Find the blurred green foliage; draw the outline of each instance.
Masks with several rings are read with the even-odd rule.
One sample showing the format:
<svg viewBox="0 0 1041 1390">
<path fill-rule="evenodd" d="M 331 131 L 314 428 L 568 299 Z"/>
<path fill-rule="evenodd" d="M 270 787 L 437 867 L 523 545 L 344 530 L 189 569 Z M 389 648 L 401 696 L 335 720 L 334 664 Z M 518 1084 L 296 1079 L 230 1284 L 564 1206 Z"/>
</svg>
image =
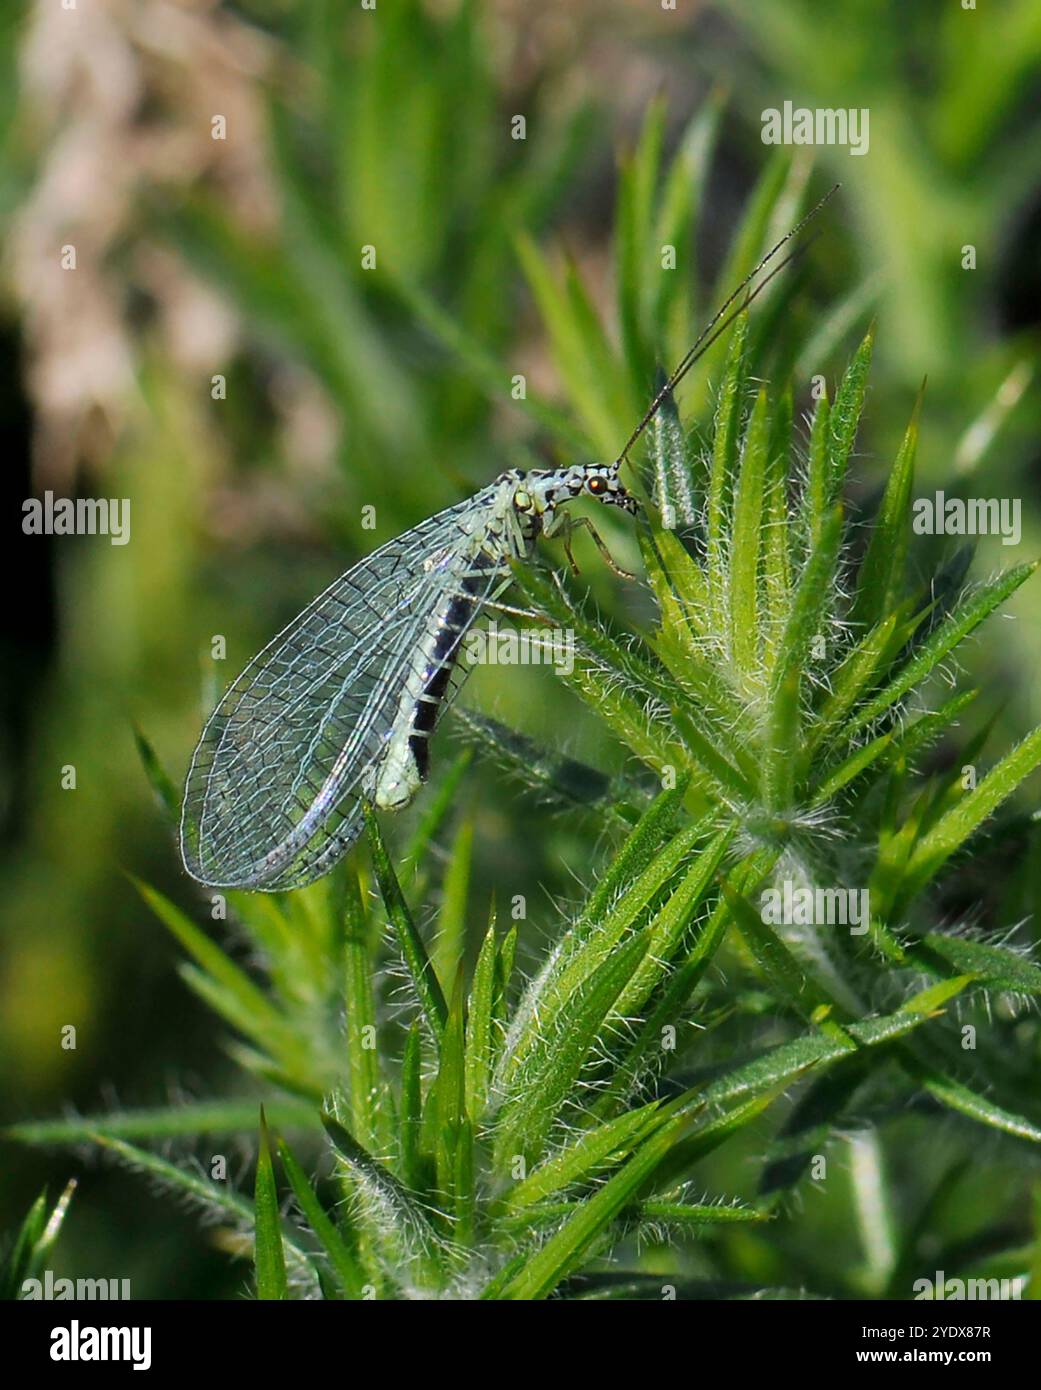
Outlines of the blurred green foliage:
<svg viewBox="0 0 1041 1390">
<path fill-rule="evenodd" d="M 6 424 L 15 431 L 33 406 L 32 476 L 17 477 L 11 508 L 43 488 L 132 498 L 132 544 L 18 537 L 15 559 L 26 576 L 5 642 L 4 849 L 0 877 L 6 919 L 0 1000 L 6 1119 L 99 1107 L 115 1086 L 119 1101 L 155 1105 L 174 1093 L 221 1094 L 230 1075 L 216 1026 L 174 978 L 175 953 L 157 934 L 121 870 L 129 869 L 192 903 L 136 757 L 132 720 L 144 726 L 171 771 L 184 768 L 212 688 L 211 635 L 228 636 L 227 676 L 350 559 L 513 463 L 616 451 L 652 388 L 655 351 L 678 356 L 715 296 L 793 218 L 810 166 L 768 155 L 758 138 L 761 108 L 784 103 L 870 107 L 872 149 L 862 160 L 824 148 L 817 162 L 843 183 L 844 226 L 830 214 L 811 267 L 775 293 L 757 322 L 786 319 L 781 351 L 762 365 L 776 383 L 792 374 L 797 413 L 813 372 L 829 373 L 876 314 L 875 408 L 858 449 L 891 459 L 924 371 L 931 375 L 917 464 L 924 485 L 1024 498 L 1024 541 L 1016 553 L 982 544 L 981 570 L 1034 556 L 1038 541 L 1036 348 L 1038 222 L 1036 93 L 1041 24 L 1027 0 L 984 13 L 941 4 L 850 4 L 741 2 L 689 17 L 630 5 L 571 7 L 563 25 L 539 5 L 516 21 L 478 5 L 404 3 L 346 15 L 334 0 L 303 6 L 258 0 L 194 15 L 176 35 L 151 31 L 126 3 L 100 22 L 81 12 L 76 42 L 65 47 L 42 6 L 4 17 L 19 41 L 4 45 L 0 202 L 6 241 L 5 374 L 26 396 L 5 395 Z M 204 1241 L 155 1206 L 109 1171 L 86 1172 L 55 1262 L 130 1275 L 137 1295 L 234 1288 Z M 547 815 L 475 765 L 474 900 L 532 891 L 534 940 L 597 861 L 582 825 Z M 542 671 L 475 677 L 469 702 L 615 774 L 623 755 Z M 1015 643 L 996 624 L 972 663 L 1008 690 L 994 745 L 1006 744 L 1041 715 L 1041 618 L 1035 584 L 1014 599 Z M 918 1147 L 915 1115 L 898 1118 L 890 1145 L 907 1221 L 938 1179 L 935 1222 L 969 1244 L 996 1198 Z M 1007 927 L 1037 902 L 1036 828 L 1013 846 L 996 845 L 943 904 L 952 919 Z M 649 219 L 681 249 L 682 272 L 662 304 L 634 231 Z M 39 1188 L 39 1164 L 6 1147 L 2 1228 L 13 1229 Z M 809 1208 L 801 1254 L 846 1232 L 847 1193 Z M 688 387 L 684 410 L 707 429 L 722 363 L 716 351 Z M 98 380 L 68 348 L 78 324 L 103 364 L 125 352 L 129 371 Z M 583 558 L 584 579 L 602 604 L 640 607 Z M 118 197 L 74 177 L 94 147 Z M 616 350 L 587 330 L 593 307 L 617 324 Z M 757 1246 L 748 1252 L 749 1274 L 790 1283 Z M 79 240 L 80 268 L 59 285 L 58 249 Z M 711 1180 L 725 1191 L 742 1158 L 728 1151 Z M 671 184 L 647 177 L 660 147 L 677 175 Z M 759 189 L 730 252 L 730 230 L 753 183 Z M 940 550 L 923 540 L 911 562 L 929 574 Z M 65 1153 L 47 1161 L 57 1191 L 72 1166 Z M 210 140 L 211 116 L 226 111 L 228 141 Z M 961 270 L 963 244 L 978 246 L 978 270 Z M 58 1045 L 66 1023 L 79 1029 L 75 1053 Z M 60 790 L 64 765 L 77 767 L 77 791 Z M 526 115 L 526 140 L 510 139 L 514 114 Z M 527 376 L 527 400 L 512 400 L 514 374 Z M 226 377 L 226 399 L 211 398 L 213 375 Z"/>
</svg>

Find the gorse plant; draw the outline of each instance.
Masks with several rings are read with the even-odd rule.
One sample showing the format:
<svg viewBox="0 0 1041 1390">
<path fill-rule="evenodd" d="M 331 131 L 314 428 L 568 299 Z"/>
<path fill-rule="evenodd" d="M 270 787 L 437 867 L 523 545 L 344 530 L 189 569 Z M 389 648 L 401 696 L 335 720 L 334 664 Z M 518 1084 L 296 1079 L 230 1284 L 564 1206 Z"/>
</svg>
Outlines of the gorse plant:
<svg viewBox="0 0 1041 1390">
<path fill-rule="evenodd" d="M 268 1095 L 252 1203 L 202 1168 L 179 1165 L 136 1142 L 243 1130 L 256 1119 L 253 1099 L 20 1127 L 24 1140 L 93 1139 L 128 1164 L 197 1202 L 247 1237 L 261 1298 L 318 1292 L 332 1298 L 694 1297 L 714 1292 L 909 1295 L 920 1223 L 895 1236 L 885 1200 L 849 1202 L 870 1260 L 811 1258 L 798 1248 L 796 1195 L 814 1178 L 821 1155 L 856 1129 L 858 1179 L 887 1195 L 876 1127 L 907 1107 L 958 1114 L 1020 1143 L 1041 1143 L 1041 1116 L 1021 1099 L 1036 1050 L 1036 1025 L 1019 1004 L 1041 994 L 1041 971 L 1014 944 L 941 929 L 929 886 L 1041 760 L 1038 730 L 967 785 L 961 770 L 981 753 L 972 742 L 954 772 L 915 772 L 923 752 L 952 729 L 974 692 L 935 693 L 959 646 L 1034 570 L 1027 564 L 971 588 L 963 552 L 923 584 L 909 581 L 910 508 L 920 410 L 916 407 L 871 523 L 851 520 L 844 498 L 868 383 L 872 334 L 858 346 L 831 399 L 821 391 L 802 447 L 789 388 L 761 384 L 768 355 L 783 376 L 795 353 L 783 318 L 797 282 L 775 292 L 757 324 L 742 316 L 687 389 L 695 411 L 715 371 L 712 430 L 700 448 L 670 397 L 645 444 L 638 542 L 657 613 L 638 636 L 595 614 L 557 574 L 518 569 L 517 586 L 538 615 L 575 635 L 572 687 L 628 756 L 624 771 L 608 776 L 472 711 L 460 714 L 471 743 L 554 806 L 580 811 L 590 828 L 589 891 L 562 920 L 541 959 L 519 970 L 517 925 L 504 931 L 493 908 L 472 964 L 466 934 L 472 831 L 465 821 L 441 870 L 434 848 L 458 801 L 471 751 L 447 766 L 395 868 L 375 818 L 368 819 L 369 858 L 293 895 L 227 894 L 226 904 L 263 969 L 263 985 L 170 900 L 142 883 L 139 891 L 187 952 L 186 980 L 238 1035 L 231 1052 Z M 532 243 L 521 248 L 577 417 L 603 439 L 654 373 L 655 345 L 685 331 L 677 292 L 639 248 L 659 244 L 661 227 L 687 225 L 707 128 L 697 123 L 663 180 L 655 115 L 633 162 L 623 170 L 619 222 L 622 358 L 616 357 L 573 267 L 563 288 Z M 869 909 L 855 925 L 763 911 L 764 892 L 863 888 Z M 790 170 L 773 166 L 759 189 L 726 276 L 748 267 L 794 195 Z M 711 1186 L 711 1159 L 723 1145 L 751 1146 L 755 1190 L 740 1197 Z M 977 1255 L 1019 1275 L 1030 1263 L 1024 1250 L 989 1245 Z M 174 816 L 177 800 L 142 739 L 153 783 Z M 309 1177 L 320 1119 L 332 1165 Z M 435 885 L 441 892 L 435 934 L 419 927 Z M 964 1025 L 978 1028 L 976 1048 L 965 1051 Z"/>
</svg>

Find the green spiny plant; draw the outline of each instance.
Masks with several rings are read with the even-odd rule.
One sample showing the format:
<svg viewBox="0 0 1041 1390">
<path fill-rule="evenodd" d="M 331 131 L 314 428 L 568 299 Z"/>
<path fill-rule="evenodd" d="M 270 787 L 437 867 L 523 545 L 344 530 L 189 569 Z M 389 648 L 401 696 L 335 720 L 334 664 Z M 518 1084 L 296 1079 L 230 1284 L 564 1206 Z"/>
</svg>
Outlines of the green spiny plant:
<svg viewBox="0 0 1041 1390">
<path fill-rule="evenodd" d="M 56 1203 L 50 1204 L 45 1190 L 35 1200 L 16 1234 L 0 1260 L 0 1300 L 14 1300 L 25 1294 L 27 1281 L 38 1281 L 45 1271 L 67 1215 L 76 1184 L 74 1179 L 69 1181 Z"/>
<path fill-rule="evenodd" d="M 922 585 L 908 581 L 909 515 L 920 408 L 916 407 L 871 526 L 850 523 L 843 500 L 867 388 L 872 336 L 863 339 L 832 398 L 818 395 L 805 451 L 796 446 L 791 392 L 754 383 L 767 351 L 783 366 L 793 352 L 780 315 L 791 289 L 768 304 L 765 327 L 740 318 L 718 356 L 713 426 L 705 449 L 688 436 L 674 401 L 660 413 L 641 472 L 650 507 L 637 538 L 658 612 L 640 635 L 623 635 L 541 571 L 517 572 L 527 602 L 576 639 L 572 686 L 633 762 L 609 777 L 473 712 L 462 716 L 470 740 L 555 806 L 577 807 L 610 846 L 586 893 L 525 979 L 519 981 L 517 929 L 499 930 L 493 911 L 472 965 L 465 938 L 473 822 L 463 819 L 441 873 L 432 849 L 455 808 L 469 752 L 447 769 L 396 871 L 375 820 L 369 822 L 370 859 L 297 893 L 274 897 L 228 894 L 227 906 L 266 970 L 264 986 L 171 901 L 143 883 L 139 891 L 187 952 L 186 980 L 238 1035 L 230 1050 L 267 1096 L 252 1203 L 207 1172 L 162 1158 L 139 1141 L 239 1132 L 255 1123 L 254 1098 L 17 1127 L 23 1141 L 91 1140 L 216 1214 L 252 1249 L 259 1297 L 426 1298 L 661 1297 L 664 1284 L 691 1298 L 710 1291 L 901 1294 L 915 1251 L 888 1236 L 887 1254 L 862 1271 L 797 1264 L 794 1280 L 741 1251 L 772 1251 L 770 1231 L 798 1225 L 797 1196 L 822 1148 L 913 1103 L 948 1110 L 1026 1145 L 1041 1142 L 1040 1118 L 1021 1102 L 1036 1035 L 1017 1031 L 1020 1001 L 1041 994 L 1041 972 L 1016 946 L 939 930 L 930 885 L 1041 760 L 1041 731 L 1033 732 L 969 789 L 952 773 L 915 771 L 924 752 L 950 730 L 973 694 L 933 695 L 959 644 L 1033 571 L 1029 564 L 968 590 L 963 554 Z M 624 357 L 615 359 L 574 270 L 563 291 L 531 244 L 521 248 L 580 418 L 606 432 L 654 366 L 649 344 L 669 338 L 679 298 L 659 286 L 638 248 L 656 243 L 647 228 L 685 217 L 677 175 L 655 196 L 661 136 L 654 117 L 622 179 L 619 270 Z M 865 884 L 871 909 L 864 934 L 766 919 L 759 894 L 784 884 Z M 751 263 L 791 179 L 768 170 L 731 268 Z M 705 1188 L 718 1149 L 746 1144 L 756 1159 L 753 1194 Z M 1002 1004 L 968 1066 L 955 1023 Z M 173 816 L 176 799 L 142 739 L 153 783 Z M 440 902 L 434 947 L 422 911 L 439 880 Z M 687 173 L 702 147 L 688 136 L 675 167 Z M 687 388 L 694 405 L 704 398 L 708 366 Z"/>
</svg>

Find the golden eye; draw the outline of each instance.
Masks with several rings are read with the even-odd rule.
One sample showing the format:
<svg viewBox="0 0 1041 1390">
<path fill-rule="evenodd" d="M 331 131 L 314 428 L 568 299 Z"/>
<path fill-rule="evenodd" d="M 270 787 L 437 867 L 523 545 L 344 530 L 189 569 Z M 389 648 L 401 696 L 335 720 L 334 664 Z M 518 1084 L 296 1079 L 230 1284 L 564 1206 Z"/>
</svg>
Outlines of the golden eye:
<svg viewBox="0 0 1041 1390">
<path fill-rule="evenodd" d="M 597 495 L 606 491 L 607 487 L 607 482 L 602 476 L 595 476 L 589 480 L 587 485 L 590 493 Z"/>
<path fill-rule="evenodd" d="M 531 495 L 521 489 L 514 494 L 513 502 L 516 509 L 520 511 L 530 511 L 533 505 Z"/>
</svg>

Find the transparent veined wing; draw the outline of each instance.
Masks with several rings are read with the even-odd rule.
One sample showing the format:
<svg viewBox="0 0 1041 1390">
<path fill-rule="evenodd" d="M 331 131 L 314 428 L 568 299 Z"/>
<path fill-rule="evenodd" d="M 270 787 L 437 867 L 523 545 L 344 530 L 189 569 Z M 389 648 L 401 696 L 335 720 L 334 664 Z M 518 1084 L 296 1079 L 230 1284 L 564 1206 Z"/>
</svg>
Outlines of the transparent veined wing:
<svg viewBox="0 0 1041 1390">
<path fill-rule="evenodd" d="M 337 579 L 262 650 L 227 689 L 207 722 L 189 770 L 182 812 L 181 851 L 187 872 L 208 885 L 272 890 L 301 886 L 325 873 L 361 833 L 361 789 L 367 774 L 376 766 L 391 736 L 400 701 L 433 611 L 465 581 L 477 585 L 471 616 L 456 638 L 456 648 L 504 571 L 503 564 L 476 566 L 495 491 L 493 486 L 431 518 L 379 548 Z"/>
</svg>

